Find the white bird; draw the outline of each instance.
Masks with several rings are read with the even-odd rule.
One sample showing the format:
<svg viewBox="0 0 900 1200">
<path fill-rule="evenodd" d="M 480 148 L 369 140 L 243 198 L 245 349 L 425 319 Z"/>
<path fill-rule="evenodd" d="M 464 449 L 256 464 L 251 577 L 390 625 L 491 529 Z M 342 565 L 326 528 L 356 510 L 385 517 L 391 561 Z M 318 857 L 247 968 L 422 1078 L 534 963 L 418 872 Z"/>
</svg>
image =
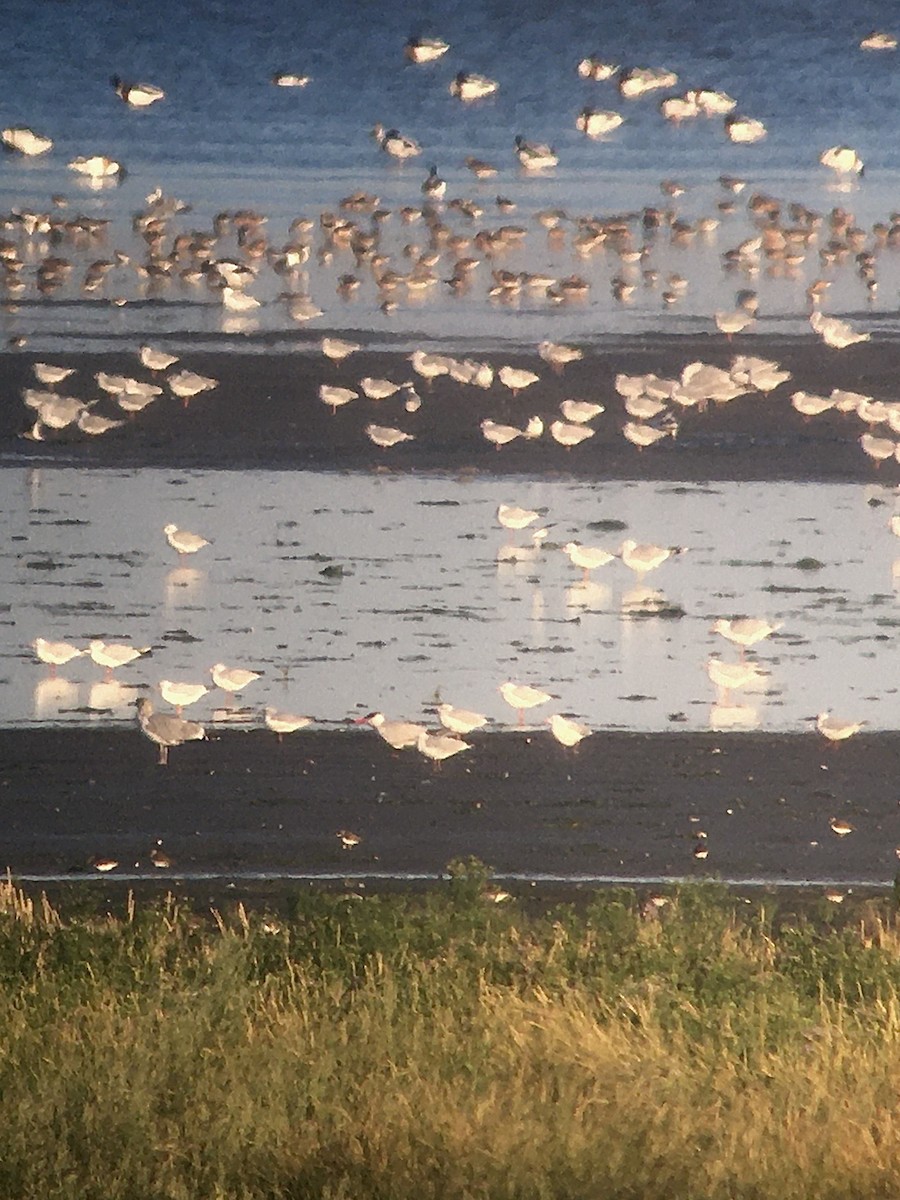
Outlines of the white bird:
<svg viewBox="0 0 900 1200">
<path fill-rule="evenodd" d="M 828 397 L 803 391 L 797 391 L 791 395 L 791 405 L 797 412 L 806 417 L 817 416 L 835 407 L 835 400 L 833 396 Z"/>
<path fill-rule="evenodd" d="M 383 448 L 389 448 L 406 441 L 415 440 L 415 436 L 396 428 L 371 423 L 366 425 L 364 431 L 369 439 L 377 446 Z"/>
<path fill-rule="evenodd" d="M 550 433 L 553 439 L 568 450 L 593 436 L 596 431 L 584 424 L 572 424 L 559 420 L 555 420 L 549 425 Z"/>
<path fill-rule="evenodd" d="M 261 301 L 245 292 L 234 288 L 226 284 L 221 290 L 222 306 L 230 311 L 241 313 L 255 310 L 261 306 Z"/>
<path fill-rule="evenodd" d="M 358 398 L 358 393 L 351 389 L 323 384 L 319 387 L 319 397 L 322 402 L 330 406 L 334 415 L 339 407 L 343 406 Z"/>
<path fill-rule="evenodd" d="M 264 718 L 266 726 L 276 734 L 280 743 L 285 734 L 290 734 L 306 727 L 312 723 L 312 718 L 304 715 L 297 715 L 278 710 L 268 705 L 264 711 Z"/>
<path fill-rule="evenodd" d="M 179 555 L 194 554 L 204 547 L 210 544 L 208 540 L 197 534 L 181 529 L 175 523 L 168 523 L 163 527 L 163 531 L 170 546 L 177 551 Z"/>
<path fill-rule="evenodd" d="M 483 98 L 496 93 L 500 87 L 497 81 L 483 75 L 468 72 L 460 71 L 450 83 L 449 90 L 451 95 L 461 100 L 468 102 Z"/>
<path fill-rule="evenodd" d="M 575 124 L 577 130 L 592 138 L 598 138 L 612 132 L 623 124 L 624 118 L 618 112 L 598 110 L 586 106 L 576 117 Z"/>
<path fill-rule="evenodd" d="M 580 60 L 577 66 L 577 72 L 580 77 L 598 82 L 602 82 L 613 77 L 619 69 L 619 65 L 604 61 L 591 55 Z"/>
<path fill-rule="evenodd" d="M 503 699 L 517 711 L 519 725 L 524 724 L 524 716 L 525 710 L 546 703 L 553 698 L 550 694 L 530 685 L 524 684 L 518 684 L 511 681 L 507 681 L 499 686 L 499 690 Z"/>
<path fill-rule="evenodd" d="M 420 64 L 434 61 L 443 56 L 449 50 L 449 44 L 441 39 L 424 37 L 411 37 L 404 46 L 404 53 L 408 60 L 414 63 Z"/>
<path fill-rule="evenodd" d="M 525 170 L 542 170 L 557 166 L 559 159 L 553 148 L 546 144 L 528 141 L 518 134 L 515 139 L 516 155 L 520 163 Z"/>
<path fill-rule="evenodd" d="M 210 691 L 205 684 L 163 679 L 159 681 L 158 686 L 161 695 L 164 700 L 175 707 L 179 716 L 183 708 L 195 703 Z"/>
<path fill-rule="evenodd" d="M 834 171 L 840 176 L 855 174 L 861 176 L 864 172 L 864 164 L 857 152 L 851 147 L 844 145 L 835 145 L 823 151 L 819 158 L 819 162 L 824 166 Z"/>
<path fill-rule="evenodd" d="M 505 528 L 515 530 L 521 530 L 534 523 L 539 518 L 540 513 L 534 510 L 528 510 L 518 506 L 501 503 L 497 511 L 497 521 Z"/>
<path fill-rule="evenodd" d="M 651 544 L 640 544 L 632 539 L 626 539 L 621 544 L 618 553 L 623 563 L 640 578 L 666 561 L 674 552 L 672 548 L 663 547 Z"/>
<path fill-rule="evenodd" d="M 288 72 L 276 72 L 271 78 L 271 82 L 276 86 L 288 88 L 303 88 L 307 86 L 312 78 L 308 75 L 304 75 Z"/>
<path fill-rule="evenodd" d="M 396 394 L 404 385 L 380 378 L 364 377 L 359 381 L 359 387 L 367 398 L 378 401 L 389 398 Z"/>
<path fill-rule="evenodd" d="M 559 714 L 553 714 L 547 718 L 553 737 L 562 745 L 568 748 L 576 747 L 581 741 L 593 732 L 588 726 L 578 723 Z"/>
<path fill-rule="evenodd" d="M 415 747 L 420 734 L 426 732 L 425 727 L 421 724 L 399 720 L 390 720 L 386 718 L 384 713 L 376 711 L 355 720 L 354 724 L 368 724 L 375 729 L 381 738 L 394 749 L 398 750 Z"/>
<path fill-rule="evenodd" d="M 53 143 L 50 138 L 39 134 L 25 126 L 5 127 L 0 134 L 0 138 L 7 149 L 15 151 L 29 157 L 42 155 L 52 149 Z"/>
<path fill-rule="evenodd" d="M 617 556 L 599 547 L 592 547 L 584 546 L 576 542 L 571 541 L 565 544 L 562 548 L 574 566 L 583 570 L 583 580 L 587 583 L 591 571 L 612 561 Z"/>
<path fill-rule="evenodd" d="M 859 441 L 864 453 L 874 461 L 877 467 L 879 463 L 895 456 L 897 446 L 891 438 L 879 437 L 867 432 L 860 436 Z"/>
<path fill-rule="evenodd" d="M 104 155 L 94 155 L 77 157 L 69 162 L 69 169 L 93 179 L 110 178 L 123 173 L 123 166 L 116 160 Z"/>
<path fill-rule="evenodd" d="M 238 667 L 230 668 L 223 663 L 216 663 L 210 669 L 210 673 L 216 686 L 232 694 L 239 692 L 261 677 L 260 673 Z"/>
<path fill-rule="evenodd" d="M 50 641 L 42 637 L 38 637 L 31 643 L 39 660 L 51 666 L 51 676 L 56 677 L 56 667 L 65 665 L 73 659 L 83 655 L 86 651 L 64 641 Z"/>
<path fill-rule="evenodd" d="M 453 734 L 467 734 L 484 726 L 488 719 L 485 715 L 456 707 L 445 702 L 439 705 L 437 711 L 441 724 Z"/>
<path fill-rule="evenodd" d="M 646 448 L 660 441 L 670 434 L 674 435 L 674 429 L 665 430 L 656 428 L 639 422 L 627 422 L 622 426 L 622 431 L 625 438 L 640 449 Z"/>
<path fill-rule="evenodd" d="M 833 348 L 842 349 L 856 343 L 870 340 L 870 333 L 859 333 L 850 323 L 834 317 L 829 317 L 817 310 L 810 317 L 810 324 L 813 329 L 823 340 L 827 345 Z"/>
<path fill-rule="evenodd" d="M 178 357 L 163 351 L 155 349 L 147 345 L 142 345 L 139 350 L 139 357 L 143 366 L 149 370 L 156 372 L 166 370 L 178 362 Z"/>
<path fill-rule="evenodd" d="M 890 33 L 874 31 L 863 38 L 860 42 L 860 48 L 869 51 L 877 51 L 896 50 L 898 43 L 897 37 Z"/>
<path fill-rule="evenodd" d="M 581 360 L 583 356 L 583 351 L 576 347 L 544 340 L 538 345 L 538 355 L 554 369 L 558 374 L 562 374 L 564 367 L 569 363 Z"/>
<path fill-rule="evenodd" d="M 151 647 L 147 646 L 140 648 L 121 643 L 107 643 L 99 639 L 95 639 L 90 642 L 89 647 L 90 656 L 95 663 L 105 668 L 107 681 L 112 681 L 112 670 L 129 664 L 150 651 Z"/>
<path fill-rule="evenodd" d="M 423 755 L 431 760 L 436 766 L 446 759 L 472 748 L 470 744 L 457 737 L 447 734 L 433 734 L 422 728 L 417 738 L 416 747 Z"/>
<path fill-rule="evenodd" d="M 566 422 L 573 424 L 585 424 L 605 412 L 605 406 L 601 404 L 574 399 L 565 399 L 560 404 L 560 410 Z"/>
<path fill-rule="evenodd" d="M 832 716 L 830 710 L 824 710 L 817 715 L 816 722 L 817 729 L 828 740 L 834 742 L 845 740 L 857 733 L 867 722 L 845 720 Z"/>
<path fill-rule="evenodd" d="M 374 127 L 372 132 L 381 149 L 390 156 L 402 160 L 421 154 L 421 149 L 417 142 L 411 138 L 405 136 L 396 129 L 386 129 L 380 123 Z"/>
<path fill-rule="evenodd" d="M 84 407 L 79 414 L 75 423 L 78 429 L 89 436 L 100 436 L 114 429 L 121 427 L 127 423 L 122 420 L 111 419 L 98 414 L 91 413 L 88 408 Z"/>
<path fill-rule="evenodd" d="M 516 427 L 496 422 L 489 417 L 481 421 L 480 425 L 484 438 L 492 443 L 498 451 L 504 445 L 523 435 L 523 430 Z"/>
<path fill-rule="evenodd" d="M 732 142 L 744 144 L 752 144 L 765 138 L 767 131 L 763 122 L 757 119 L 738 115 L 727 115 L 724 120 L 724 126 L 726 134 Z"/>
<path fill-rule="evenodd" d="M 146 107 L 165 98 L 165 91 L 156 85 L 144 83 L 127 83 L 117 75 L 111 78 L 111 83 L 117 96 L 132 107 Z"/>
<path fill-rule="evenodd" d="M 323 337 L 321 344 L 322 351 L 325 356 L 335 362 L 341 362 L 360 349 L 360 344 L 330 337 Z"/>
<path fill-rule="evenodd" d="M 75 369 L 42 362 L 35 362 L 32 368 L 35 376 L 40 383 L 50 387 L 60 382 L 74 374 Z"/>
<path fill-rule="evenodd" d="M 770 623 L 767 619 L 743 617 L 730 619 L 720 618 L 714 622 L 713 630 L 728 640 L 740 647 L 742 657 L 746 648 L 751 647 L 770 636 L 782 628 L 783 622 Z"/>
<path fill-rule="evenodd" d="M 502 384 L 510 390 L 514 397 L 522 390 L 539 381 L 540 377 L 536 374 L 526 369 L 504 365 L 499 369 L 497 376 Z"/>
<path fill-rule="evenodd" d="M 145 697 L 141 697 L 136 701 L 137 715 L 141 730 L 150 740 L 159 745 L 159 765 L 167 765 L 169 748 L 191 740 L 201 740 L 205 738 L 205 730 L 201 724 L 174 716 L 154 713 L 151 701 Z"/>
<path fill-rule="evenodd" d="M 662 68 L 651 68 L 635 67 L 622 70 L 619 75 L 618 84 L 620 94 L 626 98 L 637 98 L 651 91 L 656 90 L 676 87 L 679 78 L 675 72 Z"/>
<path fill-rule="evenodd" d="M 203 392 L 213 390 L 218 387 L 218 380 L 184 369 L 167 377 L 168 386 L 174 395 L 182 399 L 185 404 L 193 397 Z"/>
</svg>

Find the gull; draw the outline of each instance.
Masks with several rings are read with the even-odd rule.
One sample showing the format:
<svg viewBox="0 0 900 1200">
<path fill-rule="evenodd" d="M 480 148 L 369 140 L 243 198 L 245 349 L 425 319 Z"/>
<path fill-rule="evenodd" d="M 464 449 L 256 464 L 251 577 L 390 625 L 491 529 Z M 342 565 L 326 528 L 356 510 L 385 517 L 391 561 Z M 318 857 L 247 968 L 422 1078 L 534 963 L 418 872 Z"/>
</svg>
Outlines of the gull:
<svg viewBox="0 0 900 1200">
<path fill-rule="evenodd" d="M 676 428 L 666 430 L 658 429 L 639 422 L 626 422 L 621 429 L 626 439 L 636 445 L 641 449 L 652 445 L 670 435 L 675 436 Z"/>
<path fill-rule="evenodd" d="M 527 370 L 506 365 L 500 368 L 497 374 L 500 382 L 512 392 L 514 398 L 518 392 L 538 382 L 540 378 L 536 373 Z"/>
<path fill-rule="evenodd" d="M 756 390 L 767 393 L 791 379 L 791 372 L 782 369 L 777 362 L 752 356 L 735 356 L 731 366 L 731 375 L 737 383 L 746 384 Z"/>
<path fill-rule="evenodd" d="M 891 438 L 878 437 L 869 433 L 865 433 L 860 436 L 859 441 L 862 448 L 866 455 L 874 461 L 877 467 L 881 461 L 894 457 L 896 450 L 896 445 Z"/>
<path fill-rule="evenodd" d="M 452 96 L 467 102 L 483 98 L 496 93 L 500 87 L 497 81 L 483 75 L 468 72 L 460 71 L 451 82 L 449 86 L 449 91 Z"/>
<path fill-rule="evenodd" d="M 396 384 L 389 380 L 364 377 L 359 382 L 360 388 L 367 398 L 374 400 L 382 400 L 395 395 L 405 384 Z"/>
<path fill-rule="evenodd" d="M 499 690 L 503 699 L 517 711 L 518 725 L 523 725 L 525 710 L 545 703 L 552 699 L 551 695 L 533 686 L 507 681 L 499 686 Z"/>
<path fill-rule="evenodd" d="M 138 648 L 122 643 L 107 643 L 99 639 L 93 639 L 88 646 L 90 656 L 95 663 L 105 668 L 107 681 L 112 681 L 112 670 L 126 665 L 134 661 L 151 650 L 150 646 Z"/>
<path fill-rule="evenodd" d="M 50 387 L 73 375 L 76 369 L 40 362 L 35 362 L 32 367 L 35 376 L 39 382 Z"/>
<path fill-rule="evenodd" d="M 870 333 L 859 333 L 847 322 L 834 317 L 829 317 L 816 310 L 810 317 L 810 325 L 829 347 L 841 349 L 859 342 L 870 340 Z"/>
<path fill-rule="evenodd" d="M 425 727 L 417 723 L 398 720 L 390 720 L 386 718 L 384 713 L 376 711 L 355 720 L 354 724 L 369 724 L 387 744 L 396 750 L 411 748 L 416 746 L 420 734 L 426 732 Z"/>
<path fill-rule="evenodd" d="M 419 350 L 415 350 L 407 358 L 416 373 L 426 380 L 429 387 L 433 379 L 450 373 L 452 360 L 446 356 L 432 354 Z"/>
<path fill-rule="evenodd" d="M 647 68 L 637 67 L 622 70 L 619 75 L 618 86 L 621 95 L 626 98 L 637 98 L 653 90 L 676 87 L 678 80 L 677 73 L 661 68 Z"/>
<path fill-rule="evenodd" d="M 145 697 L 140 697 L 136 702 L 137 715 L 141 730 L 149 739 L 159 745 L 159 765 L 167 765 L 169 747 L 180 745 L 189 740 L 201 740 L 205 738 L 205 730 L 201 724 L 174 716 L 154 713 L 151 701 Z"/>
<path fill-rule="evenodd" d="M 304 715 L 297 715 L 277 710 L 273 707 L 267 706 L 264 711 L 265 725 L 277 735 L 279 743 L 282 742 L 284 734 L 289 734 L 304 728 L 312 723 L 312 718 Z"/>
<path fill-rule="evenodd" d="M 513 426 L 498 423 L 489 418 L 481 421 L 480 425 L 484 438 L 494 444 L 498 451 L 504 445 L 523 435 L 523 430 Z"/>
<path fill-rule="evenodd" d="M 539 357 L 549 364 L 557 374 L 562 374 L 565 366 L 569 363 L 583 359 L 583 351 L 576 347 L 544 340 L 538 346 Z"/>
<path fill-rule="evenodd" d="M 731 311 L 715 311 L 714 318 L 717 329 L 725 335 L 728 341 L 736 334 L 744 331 L 755 323 L 755 317 L 743 309 L 739 308 Z"/>
<path fill-rule="evenodd" d="M 712 628 L 717 633 L 740 647 L 742 658 L 746 648 L 751 647 L 770 636 L 782 627 L 783 622 L 771 623 L 765 619 L 744 617 L 730 619 L 720 618 L 715 621 Z"/>
<path fill-rule="evenodd" d="M 213 390 L 218 386 L 218 380 L 200 375 L 188 370 L 184 369 L 167 377 L 168 386 L 174 395 L 182 399 L 186 407 L 191 398 L 203 392 Z"/>
<path fill-rule="evenodd" d="M 428 758 L 437 766 L 446 759 L 472 748 L 470 744 L 457 737 L 447 734 L 433 734 L 422 728 L 417 738 L 416 747 L 424 756 Z"/>
<path fill-rule="evenodd" d="M 411 37 L 404 46 L 404 54 L 409 61 L 419 64 L 435 61 L 446 53 L 449 48 L 449 44 L 441 39 L 437 38 L 417 37 Z"/>
<path fill-rule="evenodd" d="M 209 544 L 209 541 L 201 536 L 186 530 L 180 529 L 175 523 L 168 523 L 163 527 L 163 531 L 170 546 L 176 550 L 180 555 L 193 554 Z"/>
<path fill-rule="evenodd" d="M 640 544 L 632 539 L 625 539 L 619 549 L 618 554 L 624 564 L 636 573 L 640 580 L 650 571 L 657 568 L 675 552 L 672 548 L 663 547 L 651 544 Z"/>
<path fill-rule="evenodd" d="M 582 569 L 584 582 L 588 582 L 591 571 L 612 561 L 616 556 L 599 547 L 587 547 L 575 542 L 568 542 L 562 548 L 569 558 L 573 565 Z"/>
<path fill-rule="evenodd" d="M 390 156 L 400 160 L 416 156 L 421 153 L 421 148 L 414 140 L 401 134 L 396 128 L 387 130 L 379 123 L 374 128 L 372 132 L 381 149 Z"/>
<path fill-rule="evenodd" d="M 116 395 L 116 402 L 122 410 L 133 414 L 141 411 L 155 400 L 162 389 L 157 389 L 152 392 L 143 392 L 139 394 L 122 391 Z"/>
<path fill-rule="evenodd" d="M 53 144 L 51 138 L 38 134 L 26 126 L 6 127 L 0 133 L 0 138 L 7 149 L 17 152 L 29 157 L 38 156 L 47 152 L 52 148 Z"/>
<path fill-rule="evenodd" d="M 358 393 L 350 389 L 323 384 L 319 387 L 319 397 L 322 402 L 332 407 L 333 415 L 336 414 L 337 408 L 347 404 L 358 397 Z"/>
<path fill-rule="evenodd" d="M 307 86 L 311 80 L 311 76 L 287 72 L 277 72 L 271 77 L 271 81 L 275 86 L 297 88 L 303 88 Z"/>
<path fill-rule="evenodd" d="M 114 429 L 122 427 L 126 422 L 122 420 L 117 420 L 91 413 L 86 406 L 81 410 L 75 423 L 80 431 L 90 436 L 100 436 Z"/>
<path fill-rule="evenodd" d="M 39 660 L 51 666 L 51 676 L 55 678 L 57 666 L 63 666 L 74 658 L 84 655 L 86 651 L 64 641 L 50 641 L 42 637 L 38 637 L 31 643 Z"/>
<path fill-rule="evenodd" d="M 598 82 L 602 82 L 613 77 L 620 68 L 618 64 L 614 64 L 601 60 L 594 56 L 589 56 L 580 60 L 577 66 L 577 73 L 582 78 Z"/>
<path fill-rule="evenodd" d="M 76 422 L 86 406 L 84 402 L 74 397 L 56 396 L 52 393 L 46 393 L 44 398 L 28 407 L 35 407 L 40 422 L 52 429 L 61 430 Z"/>
<path fill-rule="evenodd" d="M 497 511 L 497 520 L 505 529 L 520 530 L 524 529 L 538 519 L 540 513 L 534 510 L 529 510 L 513 505 L 501 503 Z"/>
<path fill-rule="evenodd" d="M 553 737 L 562 745 L 569 748 L 576 747 L 582 740 L 593 732 L 588 726 L 578 723 L 559 714 L 553 714 L 547 718 Z"/>
<path fill-rule="evenodd" d="M 110 82 L 117 96 L 127 104 L 133 107 L 146 107 L 165 98 L 165 92 L 156 85 L 144 83 L 126 83 L 119 75 L 114 75 Z"/>
<path fill-rule="evenodd" d="M 565 399 L 560 404 L 560 410 L 566 421 L 572 424 L 585 424 L 605 411 L 605 406 L 601 404 L 574 399 Z"/>
<path fill-rule="evenodd" d="M 235 667 L 231 668 L 220 662 L 210 667 L 210 673 L 215 685 L 225 691 L 232 694 L 239 692 L 256 680 L 261 677 L 260 673 L 251 670 Z"/>
<path fill-rule="evenodd" d="M 143 344 L 139 350 L 139 357 L 143 366 L 149 370 L 156 372 L 166 370 L 178 362 L 178 357 Z"/>
<path fill-rule="evenodd" d="M 729 704 L 730 692 L 735 689 L 747 687 L 758 682 L 762 677 L 762 673 L 756 663 L 743 661 L 736 663 L 726 662 L 713 655 L 707 662 L 707 672 L 710 679 L 722 694 L 721 703 L 726 706 Z"/>
<path fill-rule="evenodd" d="M 732 142 L 743 144 L 752 144 L 765 138 L 767 131 L 762 121 L 753 118 L 737 115 L 727 115 L 724 120 L 724 126 L 726 134 Z"/>
<path fill-rule="evenodd" d="M 820 164 L 834 171 L 840 176 L 855 174 L 860 176 L 864 175 L 864 164 L 856 151 L 849 146 L 837 145 L 824 150 L 819 157 Z"/>
<path fill-rule="evenodd" d="M 586 107 L 580 111 L 575 120 L 576 129 L 591 138 L 599 138 L 619 128 L 624 122 L 624 118 L 618 112 L 597 110 L 590 107 Z"/>
<path fill-rule="evenodd" d="M 830 710 L 825 710 L 816 715 L 816 726 L 818 730 L 829 741 L 836 742 L 848 739 L 857 733 L 866 722 L 845 720 L 832 716 Z"/>
<path fill-rule="evenodd" d="M 676 123 L 699 116 L 702 110 L 695 92 L 689 92 L 682 96 L 673 96 L 662 100 L 659 105 L 660 114 L 666 119 Z"/>
<path fill-rule="evenodd" d="M 205 684 L 167 680 L 159 680 L 158 688 L 163 699 L 168 703 L 173 705 L 180 716 L 183 708 L 195 703 L 210 691 Z"/>
<path fill-rule="evenodd" d="M 360 349 L 360 344 L 325 336 L 321 342 L 321 350 L 326 357 L 335 362 L 341 362 Z"/>
<path fill-rule="evenodd" d="M 396 428 L 371 423 L 366 425 L 364 431 L 369 439 L 376 445 L 382 448 L 390 448 L 397 444 L 415 439 L 415 435 L 410 434 Z"/>
<path fill-rule="evenodd" d="M 227 284 L 221 288 L 221 295 L 223 307 L 235 312 L 245 312 L 255 310 L 261 306 L 261 301 L 241 290 L 237 290 Z"/>
<path fill-rule="evenodd" d="M 458 708 L 446 702 L 440 704 L 437 710 L 439 719 L 442 725 L 452 733 L 457 734 L 467 734 L 484 726 L 487 722 L 487 716 L 472 711 Z"/>
<path fill-rule="evenodd" d="M 572 424 L 559 420 L 555 420 L 549 426 L 552 438 L 568 450 L 593 436 L 595 431 L 591 428 L 583 424 Z"/>
<path fill-rule="evenodd" d="M 803 391 L 797 391 L 791 395 L 791 405 L 797 412 L 806 417 L 811 417 L 819 415 L 835 407 L 835 400 L 833 396 L 826 397 Z"/>
<path fill-rule="evenodd" d="M 873 31 L 860 41 L 860 48 L 869 51 L 879 51 L 896 50 L 898 43 L 897 36 L 884 32 Z"/>
<path fill-rule="evenodd" d="M 93 179 L 97 180 L 123 174 L 125 170 L 119 162 L 105 155 L 94 155 L 77 157 L 68 163 L 69 169 Z"/>
<path fill-rule="evenodd" d="M 553 148 L 546 144 L 527 141 L 523 136 L 517 135 L 515 139 L 516 154 L 522 167 L 526 170 L 541 170 L 557 166 L 559 159 Z"/>
</svg>

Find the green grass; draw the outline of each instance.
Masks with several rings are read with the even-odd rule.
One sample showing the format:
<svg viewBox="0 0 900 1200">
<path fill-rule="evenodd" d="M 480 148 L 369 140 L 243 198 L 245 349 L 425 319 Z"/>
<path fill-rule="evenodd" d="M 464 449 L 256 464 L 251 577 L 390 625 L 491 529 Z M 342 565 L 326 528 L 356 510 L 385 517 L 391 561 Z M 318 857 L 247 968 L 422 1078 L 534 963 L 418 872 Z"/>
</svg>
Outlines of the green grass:
<svg viewBox="0 0 900 1200">
<path fill-rule="evenodd" d="M 118 917 L 58 912 L 7 885 L 0 889 L 0 1196 L 27 1200 L 202 1200 L 207 1197 L 441 1200 L 458 1197 L 579 1200 L 874 1198 L 900 1195 L 900 931 L 892 899 L 793 917 L 706 886 L 684 890 L 656 915 L 629 892 L 600 892 L 587 908 L 560 907 L 539 915 L 483 899 L 484 870 L 457 863 L 446 891 L 424 897 L 298 896 L 287 916 L 234 910 L 205 918 L 174 902 L 126 906 Z"/>
</svg>

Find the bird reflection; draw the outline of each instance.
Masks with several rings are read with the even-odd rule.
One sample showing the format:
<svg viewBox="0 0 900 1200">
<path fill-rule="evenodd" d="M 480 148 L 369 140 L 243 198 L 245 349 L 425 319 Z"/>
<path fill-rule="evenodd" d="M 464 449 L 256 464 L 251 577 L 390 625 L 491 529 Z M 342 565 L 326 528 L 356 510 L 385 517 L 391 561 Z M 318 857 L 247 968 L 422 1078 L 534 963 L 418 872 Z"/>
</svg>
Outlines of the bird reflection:
<svg viewBox="0 0 900 1200">
<path fill-rule="evenodd" d="M 755 705 L 714 703 L 710 708 L 709 721 L 709 728 L 713 731 L 722 731 L 734 728 L 745 729 L 752 729 L 758 727 L 760 722 L 760 713 Z"/>
<path fill-rule="evenodd" d="M 246 334 L 254 332 L 258 329 L 259 325 L 258 320 L 244 316 L 229 315 L 222 318 L 221 323 L 221 329 L 223 333 L 231 335 L 238 334 Z"/>
<path fill-rule="evenodd" d="M 600 611 L 607 609 L 611 602 L 612 593 L 609 586 L 589 580 L 576 582 L 567 588 L 565 594 L 565 603 L 567 608 Z"/>
<path fill-rule="evenodd" d="M 666 600 L 663 591 L 640 584 L 622 593 L 621 602 L 621 608 L 624 615 L 652 615 L 665 606 Z"/>
<path fill-rule="evenodd" d="M 194 601 L 206 580 L 207 576 L 206 572 L 195 567 L 187 566 L 179 566 L 171 569 L 165 576 L 165 603 L 167 608 L 172 609 L 184 606 Z"/>
<path fill-rule="evenodd" d="M 34 687 L 33 700 L 33 712 L 35 720 L 43 720 L 59 714 L 64 707 L 70 707 L 77 702 L 79 685 L 59 676 L 42 678 Z"/>
<path fill-rule="evenodd" d="M 127 708 L 132 702 L 134 688 L 121 683 L 114 679 L 110 681 L 101 681 L 93 683 L 90 688 L 88 706 L 92 711 L 92 715 L 99 715 L 105 711 L 113 711 Z"/>
</svg>

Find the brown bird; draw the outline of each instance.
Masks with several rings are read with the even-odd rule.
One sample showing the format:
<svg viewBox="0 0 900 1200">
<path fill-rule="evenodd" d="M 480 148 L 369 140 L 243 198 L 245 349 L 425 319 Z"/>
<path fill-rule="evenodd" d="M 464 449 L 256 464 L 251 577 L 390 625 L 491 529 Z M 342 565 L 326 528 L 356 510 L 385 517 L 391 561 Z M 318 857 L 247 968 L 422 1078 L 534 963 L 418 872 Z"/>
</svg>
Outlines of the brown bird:
<svg viewBox="0 0 900 1200">
<path fill-rule="evenodd" d="M 169 747 L 180 745 L 187 740 L 201 740 L 205 738 L 205 730 L 201 724 L 166 714 L 154 713 L 151 701 L 145 697 L 140 697 L 136 702 L 137 715 L 142 732 L 152 741 L 159 745 L 159 765 L 167 765 Z"/>
</svg>

